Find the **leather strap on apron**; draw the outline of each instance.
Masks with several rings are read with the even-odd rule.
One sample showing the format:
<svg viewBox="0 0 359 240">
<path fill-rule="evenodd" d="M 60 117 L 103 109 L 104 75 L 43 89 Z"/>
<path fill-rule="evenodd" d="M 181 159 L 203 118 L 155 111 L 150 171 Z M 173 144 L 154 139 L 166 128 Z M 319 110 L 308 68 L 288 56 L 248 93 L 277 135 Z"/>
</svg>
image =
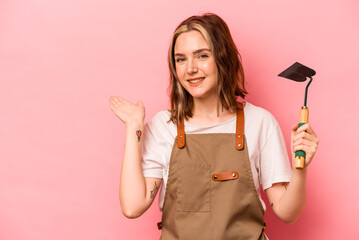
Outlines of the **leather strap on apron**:
<svg viewBox="0 0 359 240">
<path fill-rule="evenodd" d="M 236 133 L 235 146 L 237 150 L 242 150 L 244 146 L 243 142 L 244 136 L 244 111 L 241 109 L 240 108 L 237 112 L 237 116 Z M 178 148 L 182 148 L 185 147 L 185 136 L 184 123 L 184 119 L 182 118 L 177 126 L 177 137 L 178 141 L 177 142 L 177 146 Z"/>
<path fill-rule="evenodd" d="M 244 117 L 243 108 L 239 107 L 237 111 L 236 133 L 194 134 L 185 134 L 183 119 L 177 126 L 177 137 L 173 146 L 170 162 L 169 172 L 163 209 L 162 222 L 157 226 L 162 229 L 161 240 L 175 240 L 179 239 L 188 240 L 204 239 L 209 240 L 225 240 L 229 239 L 242 240 L 252 240 L 265 239 L 263 232 L 265 224 L 263 219 L 264 211 L 258 196 L 253 180 L 244 132 Z"/>
</svg>

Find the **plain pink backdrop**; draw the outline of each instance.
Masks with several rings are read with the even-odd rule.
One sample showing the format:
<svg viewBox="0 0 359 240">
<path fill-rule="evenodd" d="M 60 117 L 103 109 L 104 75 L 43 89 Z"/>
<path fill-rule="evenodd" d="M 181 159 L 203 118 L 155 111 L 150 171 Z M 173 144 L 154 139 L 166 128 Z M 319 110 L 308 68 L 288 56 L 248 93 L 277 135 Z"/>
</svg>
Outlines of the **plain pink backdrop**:
<svg viewBox="0 0 359 240">
<path fill-rule="evenodd" d="M 168 73 L 166 56 L 171 34 L 180 21 L 194 14 L 213 12 L 219 14 L 228 24 L 243 59 L 249 94 L 247 100 L 272 112 L 278 119 L 288 145 L 291 125 L 297 122 L 303 99 L 305 85 L 279 78 L 277 74 L 296 61 L 312 67 L 317 73 L 309 90 L 308 104 L 310 111 L 310 122 L 320 139 L 320 146 L 308 172 L 308 196 L 306 208 L 296 224 L 289 226 L 277 220 L 270 209 L 265 213 L 270 239 L 355 239 L 359 196 L 357 188 L 359 162 L 356 157 L 359 115 L 357 108 L 359 41 L 359 4 L 355 0 L 247 1 L 181 1 L 53 0 L 19 1 L 1 0 L 0 6 L 0 240 L 136 239 L 158 239 L 160 233 L 155 227 L 161 216 L 156 201 L 142 217 L 134 220 L 126 219 L 121 213 L 118 194 L 120 171 L 124 142 L 125 126 L 109 109 L 109 96 L 118 95 L 133 101 L 142 100 L 146 106 L 147 120 L 160 110 L 168 108 Z"/>
</svg>

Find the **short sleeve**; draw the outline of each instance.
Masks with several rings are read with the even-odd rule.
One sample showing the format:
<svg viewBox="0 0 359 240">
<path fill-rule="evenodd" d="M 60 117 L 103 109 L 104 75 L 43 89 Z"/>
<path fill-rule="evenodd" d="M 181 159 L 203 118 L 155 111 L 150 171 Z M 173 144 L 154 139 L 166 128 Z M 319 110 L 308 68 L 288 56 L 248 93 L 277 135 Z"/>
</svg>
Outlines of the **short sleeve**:
<svg viewBox="0 0 359 240">
<path fill-rule="evenodd" d="M 282 182 L 289 182 L 291 177 L 291 169 L 289 160 L 283 135 L 278 123 L 277 123 L 275 119 L 275 125 L 268 130 L 268 137 L 261 149 L 260 154 L 260 179 L 263 190 L 264 190 L 270 187 L 275 183 Z"/>
<path fill-rule="evenodd" d="M 143 136 L 144 136 L 143 140 L 142 157 L 142 166 L 144 177 L 161 178 L 163 178 L 163 164 L 161 160 L 161 156 L 156 139 L 153 134 L 151 130 L 151 123 L 145 125 L 144 132 Z"/>
</svg>

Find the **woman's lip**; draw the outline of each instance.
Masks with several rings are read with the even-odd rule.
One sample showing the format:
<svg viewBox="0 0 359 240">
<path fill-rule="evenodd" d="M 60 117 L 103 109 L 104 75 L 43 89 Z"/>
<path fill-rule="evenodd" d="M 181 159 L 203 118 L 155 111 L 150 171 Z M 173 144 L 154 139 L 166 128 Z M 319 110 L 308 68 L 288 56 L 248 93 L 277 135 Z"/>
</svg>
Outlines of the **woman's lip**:
<svg viewBox="0 0 359 240">
<path fill-rule="evenodd" d="M 196 78 L 191 78 L 186 81 L 191 81 L 204 78 L 206 77 L 198 77 Z"/>
<path fill-rule="evenodd" d="M 205 79 L 205 77 L 201 77 L 199 78 L 195 78 L 189 79 L 187 80 L 190 86 L 192 87 L 196 87 L 200 85 L 201 83 L 202 85 L 202 83 Z M 189 81 L 197 80 L 199 79 L 203 79 L 198 82 L 192 83 Z"/>
</svg>

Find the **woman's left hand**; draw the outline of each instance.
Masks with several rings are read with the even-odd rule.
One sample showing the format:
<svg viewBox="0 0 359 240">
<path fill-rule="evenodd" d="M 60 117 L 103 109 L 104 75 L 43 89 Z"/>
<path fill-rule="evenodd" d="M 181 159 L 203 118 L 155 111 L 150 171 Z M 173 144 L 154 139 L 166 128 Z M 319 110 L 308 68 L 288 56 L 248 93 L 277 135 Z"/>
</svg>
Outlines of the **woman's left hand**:
<svg viewBox="0 0 359 240">
<path fill-rule="evenodd" d="M 309 165 L 313 158 L 317 150 L 319 142 L 315 133 L 309 124 L 305 124 L 300 127 L 299 128 L 297 124 L 292 126 L 291 142 L 292 158 L 295 159 L 295 152 L 299 150 L 303 150 L 306 154 L 305 165 L 306 168 Z"/>
</svg>

